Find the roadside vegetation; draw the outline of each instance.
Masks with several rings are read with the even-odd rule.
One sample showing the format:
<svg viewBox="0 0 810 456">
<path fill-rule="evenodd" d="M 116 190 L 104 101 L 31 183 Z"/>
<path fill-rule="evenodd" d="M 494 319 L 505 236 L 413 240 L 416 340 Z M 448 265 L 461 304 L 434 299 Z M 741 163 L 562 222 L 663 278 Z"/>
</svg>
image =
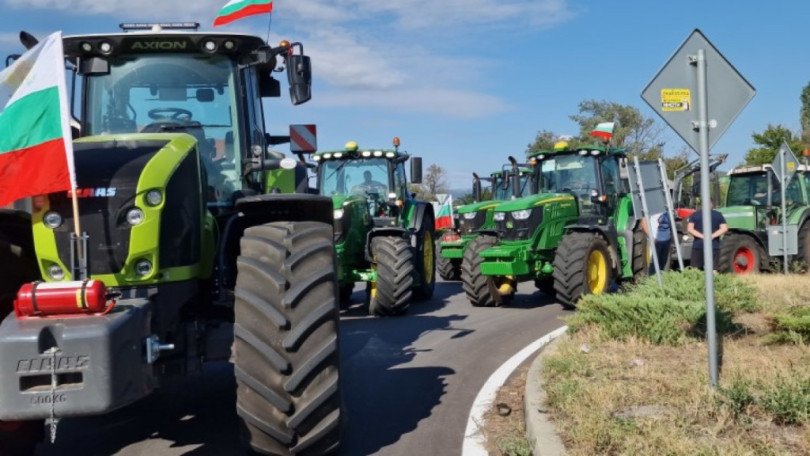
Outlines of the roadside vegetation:
<svg viewBox="0 0 810 456">
<path fill-rule="evenodd" d="M 543 375 L 553 419 L 571 455 L 810 455 L 810 281 L 807 276 L 754 275 L 741 278 L 729 275 L 716 275 L 717 328 L 722 342 L 720 386 L 713 392 L 708 385 L 708 365 L 705 338 L 705 307 L 702 271 L 688 270 L 684 273 L 666 272 L 662 289 L 652 277 L 623 293 L 586 297 L 578 306 L 577 314 L 569 318 L 570 335 L 546 361 Z"/>
</svg>

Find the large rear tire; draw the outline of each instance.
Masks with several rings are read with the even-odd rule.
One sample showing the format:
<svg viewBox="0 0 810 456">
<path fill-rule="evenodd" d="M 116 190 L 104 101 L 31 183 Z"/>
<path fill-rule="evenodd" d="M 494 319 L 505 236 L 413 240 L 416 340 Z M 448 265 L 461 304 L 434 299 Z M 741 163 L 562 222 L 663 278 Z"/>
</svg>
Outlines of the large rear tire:
<svg viewBox="0 0 810 456">
<path fill-rule="evenodd" d="M 810 272 L 810 221 L 806 221 L 800 228 L 798 234 L 798 255 L 796 256 L 796 260 L 804 264 L 800 265 L 805 268 L 806 272 Z"/>
<path fill-rule="evenodd" d="M 0 421 L 0 456 L 29 456 L 33 455 L 37 444 L 43 440 L 44 434 L 44 423 L 41 419 L 34 421 L 24 421 L 6 422 Z"/>
<path fill-rule="evenodd" d="M 497 243 L 497 237 L 486 235 L 479 235 L 469 243 L 465 250 L 462 262 L 462 278 L 463 288 L 471 304 L 476 307 L 493 307 L 507 304 L 511 302 L 512 294 L 502 295 L 499 291 L 499 279 L 481 274 L 481 266 L 483 259 L 480 254 Z"/>
<path fill-rule="evenodd" d="M 460 279 L 461 275 L 461 259 L 450 259 L 444 258 L 440 253 L 436 255 L 437 270 L 439 275 L 443 280 L 450 281 L 456 281 Z M 440 251 L 438 246 L 436 251 Z"/>
<path fill-rule="evenodd" d="M 298 454 L 317 455 L 330 453 L 338 448 L 340 436 L 341 404 L 339 386 L 338 311 L 335 257 L 332 241 L 332 226 L 317 222 L 279 222 L 248 228 L 241 240 L 241 254 L 237 260 L 238 272 L 235 289 L 234 367 L 237 384 L 237 412 L 240 418 L 243 441 L 253 450 L 261 454 L 286 455 Z"/>
<path fill-rule="evenodd" d="M 715 267 L 716 271 L 742 275 L 746 274 L 759 273 L 763 265 L 767 258 L 765 251 L 755 239 L 749 235 L 738 233 L 729 233 L 722 239 L 718 256 L 718 263 Z M 702 250 L 698 253 L 703 254 Z"/>
<path fill-rule="evenodd" d="M 392 316 L 401 315 L 405 313 L 413 296 L 413 286 L 415 274 L 414 251 L 406 240 L 398 237 L 379 236 L 372 239 L 371 247 L 377 274 L 377 281 L 369 287 L 369 313 L 378 316 Z"/>
<path fill-rule="evenodd" d="M 649 275 L 649 267 L 652 261 L 650 247 L 647 237 L 639 226 L 633 232 L 632 261 L 633 281 L 636 282 Z"/>
<path fill-rule="evenodd" d="M 574 306 L 581 297 L 587 294 L 600 294 L 608 291 L 613 281 L 613 272 L 609 247 L 606 241 L 601 235 L 591 232 L 570 232 L 564 235 L 556 252 L 553 263 L 554 269 L 553 275 L 555 283 L 554 287 L 559 301 L 568 306 Z"/>
</svg>

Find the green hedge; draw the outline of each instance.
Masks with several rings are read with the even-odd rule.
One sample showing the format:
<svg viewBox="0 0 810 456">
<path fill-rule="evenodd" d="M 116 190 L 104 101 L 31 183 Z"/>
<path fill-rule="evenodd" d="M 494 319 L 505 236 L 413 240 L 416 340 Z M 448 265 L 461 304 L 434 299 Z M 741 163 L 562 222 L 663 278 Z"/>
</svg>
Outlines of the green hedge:
<svg viewBox="0 0 810 456">
<path fill-rule="evenodd" d="M 657 344 L 677 345 L 705 334 L 705 285 L 703 271 L 688 269 L 683 272 L 670 271 L 663 273 L 664 287 L 659 287 L 655 277 L 649 277 L 619 293 L 586 296 L 577 304 L 577 313 L 568 319 L 570 330 L 575 331 L 591 325 L 598 326 L 606 337 L 622 340 L 632 336 Z M 740 312 L 752 312 L 758 310 L 755 289 L 730 275 L 715 275 L 716 326 L 719 333 L 729 333 L 741 330 L 732 320 L 733 314 Z"/>
</svg>

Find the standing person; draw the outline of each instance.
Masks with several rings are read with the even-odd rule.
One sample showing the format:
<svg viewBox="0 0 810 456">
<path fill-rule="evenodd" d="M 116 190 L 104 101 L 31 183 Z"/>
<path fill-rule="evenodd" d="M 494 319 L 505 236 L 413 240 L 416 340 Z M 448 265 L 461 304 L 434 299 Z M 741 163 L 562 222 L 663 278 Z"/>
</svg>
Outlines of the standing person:
<svg viewBox="0 0 810 456">
<path fill-rule="evenodd" d="M 702 210 L 698 209 L 688 219 L 687 231 L 694 239 L 692 247 L 692 252 L 690 260 L 691 266 L 703 270 L 704 268 L 704 252 L 703 225 Z M 714 209 L 713 203 L 711 203 L 711 228 L 712 234 L 711 239 L 713 251 L 713 265 L 715 270 L 717 270 L 718 260 L 718 256 L 720 245 L 720 237 L 724 235 L 728 230 L 728 226 L 726 221 L 722 214 Z"/>
<path fill-rule="evenodd" d="M 668 268 L 670 259 L 671 244 L 673 233 L 668 212 L 664 211 L 653 214 L 649 217 L 649 226 L 646 218 L 642 218 L 642 229 L 648 237 L 652 237 L 659 265 L 659 269 L 664 270 Z M 650 263 L 649 272 L 652 275 L 655 271 L 654 264 Z"/>
</svg>

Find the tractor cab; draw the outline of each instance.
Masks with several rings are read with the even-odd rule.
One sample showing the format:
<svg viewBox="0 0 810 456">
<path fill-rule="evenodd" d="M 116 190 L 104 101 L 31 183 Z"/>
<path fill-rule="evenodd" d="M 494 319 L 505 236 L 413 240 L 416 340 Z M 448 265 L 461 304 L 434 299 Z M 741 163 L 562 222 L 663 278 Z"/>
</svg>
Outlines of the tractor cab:
<svg viewBox="0 0 810 456">
<path fill-rule="evenodd" d="M 260 173 L 270 170 L 279 161 L 267 151 L 269 146 L 284 141 L 265 133 L 263 98 L 280 96 L 280 84 L 272 75 L 279 55 L 286 59 L 293 105 L 303 103 L 310 98 L 308 82 L 310 78 L 308 57 L 293 54 L 296 47 L 302 51 L 301 45 L 284 42 L 277 48 L 271 48 L 256 36 L 196 32 L 197 24 L 175 25 L 122 24 L 123 34 L 69 36 L 64 38 L 65 55 L 74 70 L 72 110 L 79 137 L 157 133 L 186 133 L 194 138 L 207 182 L 205 198 L 210 209 L 215 212 L 231 208 L 238 197 L 253 194 L 267 193 L 266 184 Z"/>
<path fill-rule="evenodd" d="M 397 137 L 394 142 L 395 149 L 387 149 L 361 150 L 355 141 L 350 141 L 343 150 L 322 152 L 312 155 L 312 159 L 318 164 L 317 170 L 318 186 L 321 195 L 331 197 L 342 207 L 351 201 L 358 199 L 365 200 L 369 215 L 373 220 L 375 225 L 380 227 L 395 226 L 406 201 L 412 199 L 408 186 L 404 163 L 410 159 L 409 154 L 399 150 L 399 142 Z M 411 175 L 415 183 L 421 182 L 421 159 L 411 160 Z M 336 212 L 336 220 L 341 217 L 343 212 Z"/>
<path fill-rule="evenodd" d="M 581 216 L 598 216 L 609 215 L 615 207 L 619 193 L 626 192 L 624 181 L 620 177 L 621 162 L 624 157 L 624 150 L 595 145 L 578 148 L 570 148 L 566 142 L 556 144 L 554 150 L 536 154 L 533 158 L 537 163 L 535 168 L 537 187 L 535 194 L 555 194 L 566 193 L 575 196 Z"/>
<path fill-rule="evenodd" d="M 729 172 L 729 185 L 724 207 L 720 210 L 728 220 L 730 229 L 741 228 L 759 230 L 764 230 L 768 225 L 777 224 L 781 219 L 781 187 L 774 171 L 770 165 L 737 168 Z M 785 191 L 788 214 L 792 213 L 796 208 L 808 206 L 808 191 L 805 183 L 804 176 L 806 169 L 805 165 L 799 165 L 797 174 L 789 183 Z"/>
</svg>

